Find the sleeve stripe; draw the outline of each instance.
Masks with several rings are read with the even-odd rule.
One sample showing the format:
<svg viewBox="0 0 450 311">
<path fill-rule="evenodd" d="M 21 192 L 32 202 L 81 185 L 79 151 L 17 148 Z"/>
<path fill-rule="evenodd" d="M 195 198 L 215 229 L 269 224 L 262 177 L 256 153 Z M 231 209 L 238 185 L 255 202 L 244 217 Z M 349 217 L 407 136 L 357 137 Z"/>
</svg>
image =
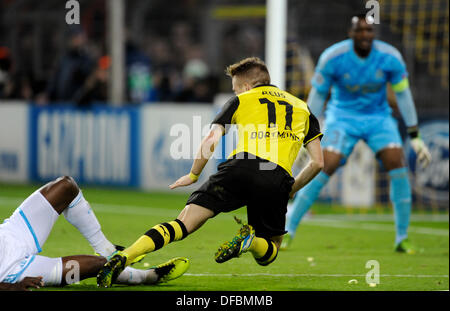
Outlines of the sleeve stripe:
<svg viewBox="0 0 450 311">
<path fill-rule="evenodd" d="M 404 78 L 399 82 L 393 85 L 392 86 L 392 90 L 397 93 L 401 92 L 408 88 L 409 86 L 409 82 L 407 78 Z"/>
<path fill-rule="evenodd" d="M 320 133 L 318 134 L 307 141 L 302 143 L 304 144 L 303 145 L 305 146 L 310 142 L 319 137 L 322 137 L 323 135 L 323 133 Z"/>
<path fill-rule="evenodd" d="M 374 43 L 374 47 L 378 50 L 383 53 L 385 53 L 394 57 L 398 60 L 404 65 L 405 65 L 405 63 L 401 54 L 395 47 L 385 42 L 379 40 L 375 40 Z"/>
<path fill-rule="evenodd" d="M 331 60 L 347 52 L 351 49 L 351 40 L 344 40 L 329 47 L 323 52 L 319 58 L 319 59 L 316 70 L 319 69 L 319 70 L 324 68 L 327 63 Z"/>
<path fill-rule="evenodd" d="M 230 99 L 216 116 L 214 120 L 211 122 L 211 126 L 213 124 L 219 124 L 225 127 L 226 129 L 226 126 L 232 124 L 235 116 L 235 114 L 239 106 L 240 102 L 239 98 L 238 96 L 234 96 L 234 97 Z"/>
</svg>

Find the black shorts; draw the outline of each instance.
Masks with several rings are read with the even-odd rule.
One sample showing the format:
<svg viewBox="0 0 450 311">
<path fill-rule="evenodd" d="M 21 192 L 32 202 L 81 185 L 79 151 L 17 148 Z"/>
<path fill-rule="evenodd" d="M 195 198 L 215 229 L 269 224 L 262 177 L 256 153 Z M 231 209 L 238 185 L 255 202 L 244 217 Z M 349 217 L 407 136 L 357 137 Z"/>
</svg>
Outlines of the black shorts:
<svg viewBox="0 0 450 311">
<path fill-rule="evenodd" d="M 246 153 L 241 153 L 219 165 L 217 173 L 213 174 L 199 189 L 192 193 L 187 202 L 187 204 L 193 203 L 211 210 L 217 215 L 222 212 L 229 212 L 244 206 L 247 206 L 248 223 L 254 227 L 257 236 L 271 238 L 269 237 L 285 234 L 285 217 L 287 210 L 287 205 L 294 180 L 287 171 L 281 167 L 263 159 L 250 155 L 252 158 L 249 159 Z M 268 170 L 261 170 L 260 165 L 265 163 L 273 164 L 274 169 Z M 242 158 L 244 154 L 245 159 Z"/>
</svg>

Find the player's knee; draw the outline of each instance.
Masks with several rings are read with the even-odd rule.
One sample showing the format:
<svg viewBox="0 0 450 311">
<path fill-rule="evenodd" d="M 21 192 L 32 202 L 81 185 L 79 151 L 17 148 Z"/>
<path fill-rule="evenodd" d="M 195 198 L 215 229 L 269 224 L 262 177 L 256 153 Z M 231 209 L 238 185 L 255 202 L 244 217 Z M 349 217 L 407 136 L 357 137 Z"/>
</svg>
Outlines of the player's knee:
<svg viewBox="0 0 450 311">
<path fill-rule="evenodd" d="M 390 171 L 391 170 L 400 168 L 405 166 L 404 162 L 402 158 L 393 158 L 385 161 L 384 160 L 383 166 L 384 166 L 386 170 Z"/>
<path fill-rule="evenodd" d="M 322 169 L 322 173 L 323 172 L 329 176 L 333 175 L 337 168 L 336 166 L 324 164 Z"/>
<path fill-rule="evenodd" d="M 41 193 L 59 214 L 72 202 L 79 193 L 79 188 L 77 184 L 73 178 L 69 176 L 62 176 L 44 186 L 40 191 Z"/>
<path fill-rule="evenodd" d="M 401 148 L 392 147 L 394 148 L 387 148 L 380 151 L 377 155 L 377 156 L 381 161 L 382 163 L 384 168 L 389 171 L 395 169 L 400 168 L 405 166 L 405 163 L 403 151 Z"/>
<path fill-rule="evenodd" d="M 74 200 L 78 194 L 80 190 L 77 184 L 73 178 L 69 176 L 60 176 L 51 187 L 50 191 L 53 195 L 56 205 L 68 206 L 70 202 Z"/>
<path fill-rule="evenodd" d="M 68 176 L 63 176 L 57 179 L 57 190 L 59 194 L 69 199 L 73 199 L 77 196 L 79 192 L 79 188 L 76 182 L 72 177 Z"/>
<path fill-rule="evenodd" d="M 322 172 L 323 172 L 329 176 L 333 175 L 337 169 L 338 169 L 341 164 L 342 160 L 344 156 L 340 153 L 338 153 L 327 149 L 323 151 L 324 158 Z"/>
<path fill-rule="evenodd" d="M 322 171 L 329 176 L 333 175 L 335 171 L 336 171 L 339 166 L 339 162 L 331 161 L 324 161 L 322 168 Z"/>
</svg>

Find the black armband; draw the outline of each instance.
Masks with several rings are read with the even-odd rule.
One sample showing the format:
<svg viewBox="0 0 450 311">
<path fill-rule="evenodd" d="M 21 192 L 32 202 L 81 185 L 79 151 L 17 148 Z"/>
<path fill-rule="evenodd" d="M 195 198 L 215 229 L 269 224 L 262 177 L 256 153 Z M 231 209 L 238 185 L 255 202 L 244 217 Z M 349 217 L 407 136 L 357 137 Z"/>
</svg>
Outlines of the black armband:
<svg viewBox="0 0 450 311">
<path fill-rule="evenodd" d="M 419 130 L 418 126 L 412 126 L 414 127 L 409 127 L 407 130 L 407 132 L 410 138 L 413 139 L 419 137 Z"/>
</svg>

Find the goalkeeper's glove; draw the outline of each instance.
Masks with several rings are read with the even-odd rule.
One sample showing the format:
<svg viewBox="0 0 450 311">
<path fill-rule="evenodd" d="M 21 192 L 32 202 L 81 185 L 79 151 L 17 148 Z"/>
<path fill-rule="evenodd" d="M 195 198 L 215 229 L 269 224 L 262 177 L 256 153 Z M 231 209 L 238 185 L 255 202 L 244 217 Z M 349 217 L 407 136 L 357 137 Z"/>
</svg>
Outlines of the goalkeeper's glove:
<svg viewBox="0 0 450 311">
<path fill-rule="evenodd" d="M 417 126 L 412 128 L 408 129 L 408 133 L 411 139 L 411 145 L 417 156 L 417 158 L 423 169 L 424 168 L 428 166 L 428 165 L 431 161 L 431 155 L 427 147 L 423 141 L 420 137 Z"/>
</svg>

